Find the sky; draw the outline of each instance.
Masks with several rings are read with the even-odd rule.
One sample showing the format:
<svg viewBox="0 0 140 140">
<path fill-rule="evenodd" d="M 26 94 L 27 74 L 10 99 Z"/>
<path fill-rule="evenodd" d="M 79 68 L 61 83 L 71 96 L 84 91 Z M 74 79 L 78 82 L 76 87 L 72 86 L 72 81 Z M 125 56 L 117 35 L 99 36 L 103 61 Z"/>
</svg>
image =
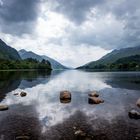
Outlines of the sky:
<svg viewBox="0 0 140 140">
<path fill-rule="evenodd" d="M 117 49 L 129 47 L 134 47 L 140 44 L 140 0 L 74 0 L 0 0 L 0 38 L 4 41 L 9 45 L 18 50 L 23 49 L 34 52 L 41 55 L 46 55 L 50 57 L 55 59 L 61 63 L 67 66 L 73 67 L 77 67 L 89 62 L 97 60 L 114 49 Z"/>
</svg>

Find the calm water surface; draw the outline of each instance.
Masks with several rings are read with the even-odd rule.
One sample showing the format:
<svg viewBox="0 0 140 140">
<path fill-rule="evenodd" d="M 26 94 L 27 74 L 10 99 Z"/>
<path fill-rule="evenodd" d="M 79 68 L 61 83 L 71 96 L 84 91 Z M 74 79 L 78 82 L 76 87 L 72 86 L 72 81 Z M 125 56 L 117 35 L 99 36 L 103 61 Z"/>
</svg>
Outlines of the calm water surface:
<svg viewBox="0 0 140 140">
<path fill-rule="evenodd" d="M 41 72 L 0 72 L 0 104 L 5 104 L 9 106 L 9 110 L 0 112 L 0 140 L 15 140 L 19 136 L 28 136 L 28 139 L 39 140 L 108 140 L 131 140 L 140 139 L 140 120 L 129 119 L 128 112 L 132 109 L 140 110 L 135 104 L 138 98 L 140 98 L 140 72 L 87 72 L 72 70 L 68 70 L 66 71 L 52 71 L 51 73 Z M 88 94 L 95 90 L 99 91 L 100 97 L 106 101 L 103 104 L 95 105 L 88 104 Z M 70 103 L 64 104 L 60 102 L 59 95 L 61 90 L 69 90 L 72 94 L 72 98 Z M 81 130 L 86 133 L 86 137 L 78 137 L 74 134 L 76 130 Z M 28 93 L 26 97 L 22 97 L 13 95 L 15 93 L 21 93 L 19 92 L 24 91 Z"/>
</svg>

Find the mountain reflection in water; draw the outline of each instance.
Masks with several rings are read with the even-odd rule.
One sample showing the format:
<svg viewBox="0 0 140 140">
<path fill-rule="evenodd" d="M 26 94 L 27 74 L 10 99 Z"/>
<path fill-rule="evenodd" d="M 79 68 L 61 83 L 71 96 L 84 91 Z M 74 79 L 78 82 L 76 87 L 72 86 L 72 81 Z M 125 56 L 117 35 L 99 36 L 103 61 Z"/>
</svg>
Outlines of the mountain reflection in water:
<svg viewBox="0 0 140 140">
<path fill-rule="evenodd" d="M 70 140 L 80 139 L 109 140 L 121 140 L 119 139 L 128 140 L 132 140 L 136 138 L 140 138 L 139 133 L 140 135 L 140 120 L 131 120 L 128 116 L 128 111 L 134 108 L 138 109 L 135 104 L 136 100 L 140 97 L 139 90 L 140 92 L 140 85 L 139 81 L 140 77 L 140 72 L 87 72 L 72 70 L 66 71 L 52 71 L 52 73 L 34 72 L 6 72 L 0 73 L 0 98 L 1 104 L 5 104 L 9 106 L 9 111 L 0 112 L 0 125 L 4 127 L 0 127 L 0 139 L 1 137 L 5 140 L 7 136 L 12 140 L 15 135 L 29 135 L 30 139 L 35 139 L 34 136 L 38 139 L 57 140 L 55 139 L 61 140 L 65 139 Z M 106 101 L 102 104 L 96 105 L 92 105 L 88 104 L 88 94 L 95 90 L 99 91 L 100 97 Z M 71 92 L 72 96 L 71 102 L 65 104 L 60 102 L 59 96 L 61 90 L 68 90 Z M 74 127 L 83 131 L 86 133 L 86 136 L 82 138 L 76 137 Z M 21 92 L 22 91 L 28 92 L 26 97 L 15 96 L 12 94 Z M 16 122 L 16 126 L 12 124 Z"/>
</svg>

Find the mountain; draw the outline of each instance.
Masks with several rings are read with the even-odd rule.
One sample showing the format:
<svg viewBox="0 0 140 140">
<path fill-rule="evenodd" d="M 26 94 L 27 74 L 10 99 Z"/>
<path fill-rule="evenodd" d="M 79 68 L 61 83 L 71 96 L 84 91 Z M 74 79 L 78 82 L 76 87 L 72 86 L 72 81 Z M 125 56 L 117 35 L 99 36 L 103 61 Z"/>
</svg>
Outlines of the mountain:
<svg viewBox="0 0 140 140">
<path fill-rule="evenodd" d="M 127 71 L 139 71 L 140 69 L 140 55 L 131 55 L 133 56 L 124 57 L 119 59 L 112 63 L 105 65 L 100 66 L 102 65 L 98 65 L 98 68 L 99 66 L 103 68 L 103 70 L 112 70 Z"/>
<path fill-rule="evenodd" d="M 36 54 L 31 51 L 27 51 L 23 49 L 19 51 L 19 54 L 22 59 L 26 59 L 31 58 L 35 59 L 39 61 L 42 61 L 43 58 L 40 56 Z"/>
<path fill-rule="evenodd" d="M 90 62 L 84 65 L 77 68 L 78 69 L 93 69 L 97 66 L 101 65 L 105 65 L 110 64 L 115 62 L 119 59 L 126 57 L 137 55 L 140 55 L 140 46 L 136 46 L 138 47 L 128 48 L 123 48 L 118 50 L 114 50 L 106 55 L 104 56 L 100 59 L 99 60 Z"/>
<path fill-rule="evenodd" d="M 125 64 L 128 63 L 139 63 L 140 65 L 140 55 L 134 55 L 130 56 L 121 58 L 114 62 L 117 63 Z"/>
<path fill-rule="evenodd" d="M 22 59 L 32 58 L 38 60 L 38 61 L 42 61 L 43 59 L 47 60 L 51 63 L 52 67 L 52 69 L 66 69 L 68 68 L 64 66 L 55 60 L 51 58 L 44 55 L 40 56 L 42 55 L 35 54 L 35 53 L 31 51 L 27 51 L 23 49 L 19 51 L 19 54 Z"/>
<path fill-rule="evenodd" d="M 13 48 L 9 46 L 4 42 L 0 39 L 0 59 L 13 60 L 20 60 L 21 59 L 20 56 L 16 50 L 16 49 Z"/>
<path fill-rule="evenodd" d="M 136 46 L 138 47 L 126 48 L 124 48 L 119 50 L 115 50 L 108 54 L 104 56 L 99 60 L 103 62 L 101 63 L 112 63 L 121 58 L 126 57 L 132 56 L 135 55 L 139 55 L 140 53 L 140 46 Z"/>
<path fill-rule="evenodd" d="M 42 55 L 42 58 L 46 60 L 50 61 L 51 64 L 53 69 L 68 69 L 68 68 L 55 60 L 51 58 L 44 55 Z"/>
</svg>

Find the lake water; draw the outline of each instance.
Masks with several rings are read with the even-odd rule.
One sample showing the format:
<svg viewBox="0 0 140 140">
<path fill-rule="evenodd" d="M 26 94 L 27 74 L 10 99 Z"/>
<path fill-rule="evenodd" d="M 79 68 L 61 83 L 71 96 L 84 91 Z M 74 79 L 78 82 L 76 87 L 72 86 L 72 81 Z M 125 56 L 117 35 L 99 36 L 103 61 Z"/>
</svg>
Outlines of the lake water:
<svg viewBox="0 0 140 140">
<path fill-rule="evenodd" d="M 0 72 L 0 104 L 8 105 L 9 109 L 6 111 L 0 111 L 0 140 L 8 140 L 23 139 L 18 136 L 24 136 L 24 139 L 39 140 L 109 140 L 133 140 L 140 139 L 140 120 L 130 119 L 128 115 L 128 112 L 133 109 L 140 110 L 136 105 L 137 98 L 140 98 L 140 72 L 88 72 L 73 70 L 68 70 L 66 71 L 52 71 L 51 73 L 30 71 L 31 72 Z M 96 105 L 92 105 L 88 103 L 88 94 L 95 90 L 99 92 L 100 98 L 104 100 L 104 103 Z M 60 103 L 60 90 L 68 90 L 72 93 L 72 98 L 70 103 Z M 27 96 L 23 97 L 19 95 L 14 95 L 15 93 L 19 93 L 22 91 L 27 92 Z M 85 133 L 85 136 L 79 136 L 75 133 L 80 130 Z"/>
</svg>

